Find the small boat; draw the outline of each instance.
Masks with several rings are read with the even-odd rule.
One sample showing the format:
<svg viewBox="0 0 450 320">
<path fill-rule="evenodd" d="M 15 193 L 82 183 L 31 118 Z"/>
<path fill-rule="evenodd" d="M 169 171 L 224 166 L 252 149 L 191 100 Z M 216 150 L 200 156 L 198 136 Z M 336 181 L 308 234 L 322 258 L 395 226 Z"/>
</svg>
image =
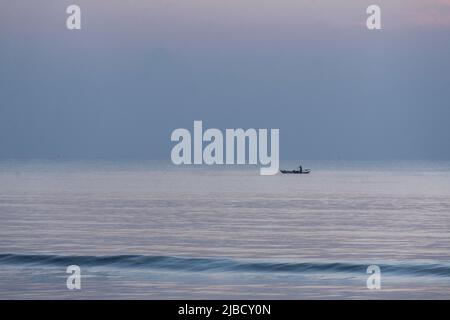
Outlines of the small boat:
<svg viewBox="0 0 450 320">
<path fill-rule="evenodd" d="M 281 173 L 286 174 L 308 174 L 312 171 L 310 169 L 306 169 L 301 171 L 299 170 L 280 170 Z"/>
<path fill-rule="evenodd" d="M 300 167 L 299 165 L 298 170 L 281 170 L 279 171 L 283 174 L 308 174 L 312 171 L 309 169 L 303 169 L 301 165 Z"/>
</svg>

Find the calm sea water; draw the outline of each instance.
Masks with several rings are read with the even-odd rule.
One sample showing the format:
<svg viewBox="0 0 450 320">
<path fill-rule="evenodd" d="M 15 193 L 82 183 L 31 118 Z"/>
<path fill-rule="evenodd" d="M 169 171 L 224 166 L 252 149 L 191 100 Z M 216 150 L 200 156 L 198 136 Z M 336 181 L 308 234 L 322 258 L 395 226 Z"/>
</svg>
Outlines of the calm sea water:
<svg viewBox="0 0 450 320">
<path fill-rule="evenodd" d="M 372 299 L 403 298 L 450 299 L 450 162 L 303 162 L 304 166 L 313 169 L 310 175 L 290 175 L 260 176 L 256 167 L 175 167 L 167 163 L 149 162 L 62 161 L 0 161 L 0 299 L 36 298 L 74 299 L 87 298 L 141 298 L 145 299 L 168 298 L 208 299 L 216 298 L 295 299 L 367 298 Z M 67 290 L 66 285 L 66 267 L 72 264 L 79 265 L 82 273 L 81 290 Z M 381 267 L 381 290 L 368 290 L 366 269 L 371 263 Z M 296 163 L 284 163 L 283 168 L 295 167 Z"/>
</svg>

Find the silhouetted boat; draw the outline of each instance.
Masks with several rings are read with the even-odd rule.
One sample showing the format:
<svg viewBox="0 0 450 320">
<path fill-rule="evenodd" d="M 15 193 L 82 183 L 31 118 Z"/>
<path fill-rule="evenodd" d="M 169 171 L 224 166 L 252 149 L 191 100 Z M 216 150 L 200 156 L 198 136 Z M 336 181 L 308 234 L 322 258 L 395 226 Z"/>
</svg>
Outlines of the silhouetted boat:
<svg viewBox="0 0 450 320">
<path fill-rule="evenodd" d="M 281 173 L 286 174 L 308 174 L 312 171 L 310 169 L 306 169 L 301 171 L 299 170 L 280 170 Z"/>
</svg>

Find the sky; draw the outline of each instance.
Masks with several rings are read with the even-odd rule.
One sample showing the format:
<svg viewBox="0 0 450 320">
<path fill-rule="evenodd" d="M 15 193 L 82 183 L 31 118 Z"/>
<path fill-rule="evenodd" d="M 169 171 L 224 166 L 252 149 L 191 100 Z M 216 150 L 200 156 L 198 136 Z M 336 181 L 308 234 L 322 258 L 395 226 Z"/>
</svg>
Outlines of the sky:
<svg viewBox="0 0 450 320">
<path fill-rule="evenodd" d="M 137 0 L 131 1 L 43 0 L 29 1 L 2 1 L 0 12 L 0 158 L 105 158 L 170 159 L 170 133 L 177 128 L 192 129 L 194 120 L 202 120 L 205 128 L 280 128 L 280 159 L 361 160 L 450 160 L 450 0 L 385 0 L 381 1 L 342 0 Z M 369 31 L 366 27 L 366 9 L 371 3 L 381 6 L 382 30 Z M 66 7 L 72 4 L 80 5 L 82 14 L 81 30 L 67 30 L 66 25 Z"/>
</svg>

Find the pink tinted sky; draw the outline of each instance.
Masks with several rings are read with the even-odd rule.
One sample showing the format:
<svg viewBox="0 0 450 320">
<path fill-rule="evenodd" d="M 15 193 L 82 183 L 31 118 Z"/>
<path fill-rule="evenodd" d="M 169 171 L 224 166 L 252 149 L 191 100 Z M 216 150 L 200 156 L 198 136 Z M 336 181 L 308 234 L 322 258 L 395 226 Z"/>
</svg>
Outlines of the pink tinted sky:
<svg viewBox="0 0 450 320">
<path fill-rule="evenodd" d="M 78 0 L 76 2 L 82 9 L 86 29 L 107 29 L 113 31 L 130 33 L 149 34 L 183 37 L 188 36 L 201 37 L 210 33 L 221 34 L 226 37 L 232 35 L 244 38 L 248 35 L 265 38 L 282 35 L 287 37 L 301 33 L 310 33 L 339 30 L 359 30 L 364 27 L 367 16 L 366 9 L 371 4 L 378 4 L 382 10 L 382 27 L 387 30 L 419 28 L 446 29 L 450 27 L 450 0 L 240 0 L 100 0 L 96 1 Z M 75 1 L 66 0 L 57 3 L 52 0 L 41 0 L 32 4 L 23 0 L 16 0 L 5 5 L 0 12 L 0 33 L 9 32 L 8 28 L 14 26 L 15 32 L 22 29 L 33 29 L 38 24 L 40 30 L 55 30 L 55 26 L 64 22 L 66 7 Z"/>
<path fill-rule="evenodd" d="M 435 27 L 444 26 L 450 26 L 450 0 L 369 0 L 365 1 L 357 0 L 216 0 L 156 0 L 150 1 L 136 0 L 131 2 L 136 6 L 145 8 L 147 12 L 157 11 L 163 18 L 167 13 L 177 22 L 181 23 L 185 20 L 196 16 L 199 20 L 206 19 L 211 20 L 218 24 L 222 23 L 227 24 L 235 22 L 253 24 L 261 26 L 271 26 L 296 25 L 305 26 L 319 24 L 323 25 L 344 26 L 359 24 L 366 17 L 365 8 L 372 4 L 379 5 L 386 20 L 386 28 L 425 26 Z M 134 12 L 133 6 L 122 6 L 121 1 L 113 0 L 114 6 L 110 8 L 115 11 L 120 8 L 121 14 L 125 11 Z"/>
</svg>

